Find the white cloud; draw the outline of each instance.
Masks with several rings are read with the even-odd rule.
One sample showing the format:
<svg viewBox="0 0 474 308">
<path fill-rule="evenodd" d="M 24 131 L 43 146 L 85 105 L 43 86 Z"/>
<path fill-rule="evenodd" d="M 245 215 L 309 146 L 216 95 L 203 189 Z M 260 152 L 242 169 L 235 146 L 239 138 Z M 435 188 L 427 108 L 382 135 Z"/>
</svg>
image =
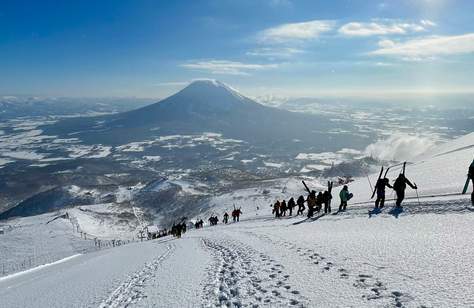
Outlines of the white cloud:
<svg viewBox="0 0 474 308">
<path fill-rule="evenodd" d="M 198 61 L 187 63 L 182 64 L 179 66 L 186 68 L 196 70 L 205 71 L 214 74 L 241 75 L 249 75 L 249 71 L 255 71 L 275 68 L 279 66 L 276 64 L 254 64 L 223 60 L 211 60 L 207 61 Z"/>
<path fill-rule="evenodd" d="M 420 23 L 408 23 L 396 21 L 388 21 L 360 22 L 352 22 L 345 24 L 339 28 L 338 32 L 346 36 L 362 36 L 385 35 L 395 35 L 393 34 L 404 35 L 410 33 L 427 31 L 429 27 L 435 26 L 435 23 L 429 20 L 421 20 Z"/>
<path fill-rule="evenodd" d="M 327 20 L 313 20 L 311 21 L 295 23 L 288 23 L 284 24 L 274 27 L 266 29 L 260 32 L 258 36 L 260 41 L 266 43 L 284 43 L 289 41 L 302 40 L 307 40 L 316 38 L 323 33 L 330 31 L 334 28 L 335 22 Z"/>
<path fill-rule="evenodd" d="M 373 55 L 392 56 L 407 60 L 428 59 L 438 56 L 449 55 L 472 53 L 474 52 L 474 33 L 468 33 L 468 34 L 452 36 L 435 36 L 412 39 L 404 42 L 396 42 L 385 40 L 379 42 L 379 46 L 380 48 L 368 54 Z"/>
<path fill-rule="evenodd" d="M 258 48 L 247 52 L 246 54 L 250 56 L 257 56 L 271 58 L 289 58 L 294 56 L 305 52 L 304 50 L 296 48 L 285 47 L 281 48 L 265 47 L 261 48 Z"/>
<path fill-rule="evenodd" d="M 432 21 L 428 20 L 421 20 L 420 23 L 425 26 L 433 27 L 436 26 L 436 23 Z"/>
</svg>

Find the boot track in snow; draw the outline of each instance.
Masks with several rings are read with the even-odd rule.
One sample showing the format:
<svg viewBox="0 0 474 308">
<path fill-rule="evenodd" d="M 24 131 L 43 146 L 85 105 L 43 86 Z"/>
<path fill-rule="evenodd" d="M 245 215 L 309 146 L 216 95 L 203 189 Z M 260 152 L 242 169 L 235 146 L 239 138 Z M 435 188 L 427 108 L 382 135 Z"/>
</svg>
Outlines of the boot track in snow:
<svg viewBox="0 0 474 308">
<path fill-rule="evenodd" d="M 204 307 L 258 307 L 262 306 L 273 307 L 307 307 L 307 301 L 301 294 L 288 283 L 289 276 L 285 271 L 284 267 L 270 257 L 251 248 L 240 242 L 225 240 L 216 241 L 208 239 L 202 239 L 204 248 L 210 251 L 215 260 L 215 264 L 209 269 L 209 282 L 204 286 L 206 295 Z"/>
<path fill-rule="evenodd" d="M 169 257 L 175 249 L 174 244 L 168 244 L 166 251 L 151 262 L 146 264 L 144 268 L 138 271 L 133 274 L 117 288 L 112 293 L 107 300 L 103 301 L 99 308 L 126 307 L 137 302 L 146 296 L 143 290 L 145 282 L 154 276 L 157 270 L 161 265 L 163 261 Z"/>
</svg>

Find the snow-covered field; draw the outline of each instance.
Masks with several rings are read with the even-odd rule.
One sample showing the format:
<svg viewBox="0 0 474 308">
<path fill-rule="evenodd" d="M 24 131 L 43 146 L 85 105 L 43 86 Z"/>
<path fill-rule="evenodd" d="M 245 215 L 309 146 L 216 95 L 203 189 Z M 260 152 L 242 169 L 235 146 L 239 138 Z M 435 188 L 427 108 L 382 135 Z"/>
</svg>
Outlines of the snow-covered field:
<svg viewBox="0 0 474 308">
<path fill-rule="evenodd" d="M 321 190 L 325 188 L 323 181 L 313 178 L 291 178 L 262 181 L 256 186 L 213 197 L 213 209 L 200 214 L 205 221 L 210 214 L 220 215 L 234 206 L 243 208 L 242 222 L 188 231 L 180 240 L 168 237 L 89 253 L 18 275 L 0 278 L 0 296 L 2 307 L 241 307 L 474 307 L 474 246 L 474 209 L 467 195 L 459 195 L 465 180 L 465 174 L 472 159 L 474 133 L 435 148 L 407 166 L 407 177 L 418 184 L 421 199 L 407 199 L 402 210 L 394 208 L 390 201 L 382 211 L 373 212 L 367 178 L 357 179 L 348 186 L 355 196 L 348 205 L 348 212 L 314 216 L 311 220 L 301 216 L 278 219 L 272 218 L 270 204 L 276 200 L 304 194 L 300 179 L 305 179 L 311 188 Z M 29 229 L 25 222 L 31 219 L 32 226 L 37 217 L 21 218 L 22 224 L 2 235 L 2 251 L 16 241 L 18 252 L 51 231 L 53 242 L 38 242 L 46 249 L 51 246 L 68 247 L 79 240 L 63 240 L 74 236 L 67 221 L 54 220 L 35 237 L 36 227 Z M 86 210 L 70 213 L 89 228 L 105 234 L 107 228 L 92 224 Z M 333 210 L 338 206 L 337 195 L 339 188 L 334 188 Z M 395 167 L 388 177 L 393 180 L 399 171 Z M 368 176 L 374 184 L 377 174 Z M 77 250 L 70 249 L 69 255 L 77 254 Z M 103 207 L 93 209 L 99 214 Z M 20 241 L 29 236 L 27 243 Z"/>
<path fill-rule="evenodd" d="M 250 306 L 283 307 L 289 306 L 326 307 L 396 306 L 401 307 L 457 307 L 474 305 L 473 279 L 474 266 L 472 242 L 474 217 L 472 208 L 465 200 L 407 204 L 403 213 L 384 212 L 369 217 L 367 208 L 360 207 L 347 213 L 317 217 L 311 220 L 297 217 L 274 220 L 269 214 L 249 217 L 239 223 L 188 231 L 182 239 L 163 238 L 158 240 L 132 244 L 79 256 L 61 263 L 13 277 L 0 279 L 0 296 L 4 307 L 190 307 Z"/>
</svg>

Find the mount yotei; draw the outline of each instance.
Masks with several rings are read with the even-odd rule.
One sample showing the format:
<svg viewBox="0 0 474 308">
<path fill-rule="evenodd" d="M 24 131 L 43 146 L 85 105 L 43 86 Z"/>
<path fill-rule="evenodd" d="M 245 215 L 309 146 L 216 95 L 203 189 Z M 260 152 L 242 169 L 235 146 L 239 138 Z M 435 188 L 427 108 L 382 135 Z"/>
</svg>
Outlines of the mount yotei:
<svg viewBox="0 0 474 308">
<path fill-rule="evenodd" d="M 219 133 L 226 138 L 240 140 L 261 148 L 271 147 L 272 152 L 296 152 L 302 149 L 306 150 L 315 147 L 322 151 L 336 150 L 350 143 L 362 142 L 360 137 L 348 134 L 336 134 L 328 135 L 327 133 L 336 127 L 342 131 L 353 131 L 350 123 L 339 123 L 335 125 L 328 119 L 322 116 L 303 114 L 265 106 L 251 100 L 225 84 L 214 80 L 199 80 L 193 82 L 181 91 L 157 103 L 128 112 L 92 118 L 78 118 L 61 121 L 49 127 L 45 127 L 46 133 L 65 137 L 73 135 L 86 142 L 94 144 L 100 143 L 115 145 L 152 138 L 159 136 L 182 134 L 200 134 L 208 132 Z"/>
</svg>

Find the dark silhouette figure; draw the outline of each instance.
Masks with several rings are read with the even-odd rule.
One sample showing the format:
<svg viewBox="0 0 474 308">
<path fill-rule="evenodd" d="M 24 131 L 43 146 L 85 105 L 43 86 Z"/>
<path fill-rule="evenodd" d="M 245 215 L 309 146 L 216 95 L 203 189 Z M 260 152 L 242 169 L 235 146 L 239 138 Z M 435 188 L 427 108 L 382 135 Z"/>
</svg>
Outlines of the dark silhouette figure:
<svg viewBox="0 0 474 308">
<path fill-rule="evenodd" d="M 286 216 L 287 206 L 286 202 L 287 201 L 283 200 L 280 205 L 280 210 L 281 216 Z"/>
<path fill-rule="evenodd" d="M 303 213 L 305 209 L 304 203 L 305 201 L 303 196 L 301 195 L 300 195 L 296 202 L 298 206 L 297 215 L 303 215 Z"/>
<path fill-rule="evenodd" d="M 275 216 L 275 218 L 279 218 L 280 216 L 280 202 L 277 200 L 273 206 L 273 209 L 272 214 L 276 215 Z"/>
<path fill-rule="evenodd" d="M 209 222 L 211 226 L 217 225 L 218 221 L 219 221 L 217 216 L 212 216 L 209 218 Z"/>
<path fill-rule="evenodd" d="M 316 206 L 316 193 L 313 189 L 310 194 L 308 196 L 306 201 L 308 205 L 308 210 L 307 217 L 309 218 L 313 217 Z"/>
<path fill-rule="evenodd" d="M 225 213 L 223 216 L 223 221 L 226 225 L 228 222 L 229 214 L 226 212 Z"/>
<path fill-rule="evenodd" d="M 474 206 L 474 159 L 470 166 L 468 171 L 468 175 L 472 182 L 473 186 L 473 192 L 471 194 L 471 201 Z"/>
<path fill-rule="evenodd" d="M 390 179 L 384 178 L 378 180 L 375 186 L 376 194 L 377 192 L 377 198 L 375 202 L 375 208 L 382 208 L 384 207 L 385 197 L 385 187 L 392 188 L 394 187 L 390 185 L 389 180 Z"/>
<path fill-rule="evenodd" d="M 240 216 L 242 213 L 242 212 L 239 207 L 239 209 L 234 209 L 232 212 L 233 222 L 239 222 L 240 218 Z"/>
<path fill-rule="evenodd" d="M 322 199 L 323 199 L 324 209 L 325 214 L 330 213 L 331 213 L 331 204 L 332 196 L 330 192 L 328 191 L 324 191 Z"/>
<path fill-rule="evenodd" d="M 289 216 L 292 216 L 293 211 L 293 208 L 297 207 L 296 206 L 296 204 L 293 197 L 292 196 L 288 202 L 287 207 L 289 211 Z"/>
<path fill-rule="evenodd" d="M 319 192 L 316 198 L 316 211 L 319 213 L 321 211 L 324 200 L 323 202 L 323 193 L 321 192 Z"/>
<path fill-rule="evenodd" d="M 404 175 L 405 174 L 400 174 L 394 183 L 393 188 L 395 191 L 397 195 L 396 205 L 397 207 L 401 207 L 401 203 L 402 203 L 405 197 L 405 190 L 407 185 L 408 185 L 413 189 L 417 189 L 417 186 L 411 183 Z"/>
</svg>

